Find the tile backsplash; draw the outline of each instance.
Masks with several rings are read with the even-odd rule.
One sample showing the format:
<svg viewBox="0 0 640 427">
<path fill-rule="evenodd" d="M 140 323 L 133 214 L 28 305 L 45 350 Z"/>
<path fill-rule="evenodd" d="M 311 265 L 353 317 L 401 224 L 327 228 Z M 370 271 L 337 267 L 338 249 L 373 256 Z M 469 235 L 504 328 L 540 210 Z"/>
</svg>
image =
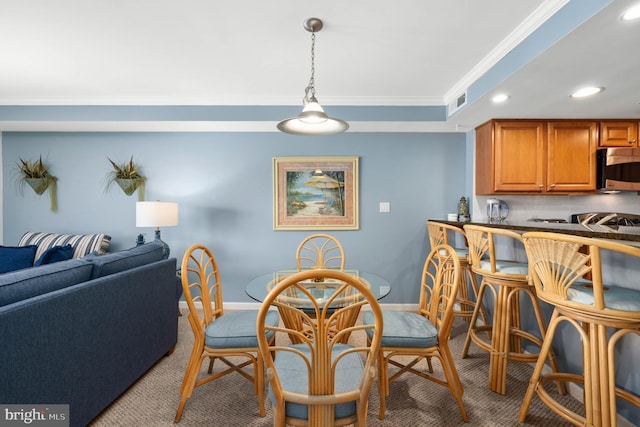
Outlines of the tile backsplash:
<svg viewBox="0 0 640 427">
<path fill-rule="evenodd" d="M 543 196 L 515 195 L 493 196 L 505 201 L 509 207 L 509 215 L 506 221 L 521 222 L 533 218 L 558 218 L 570 221 L 571 214 L 589 212 L 618 212 L 640 214 L 640 196 L 635 192 L 625 192 L 616 194 L 602 194 L 582 196 Z M 486 221 L 486 200 L 492 196 L 473 196 L 472 202 L 472 221 Z"/>
</svg>

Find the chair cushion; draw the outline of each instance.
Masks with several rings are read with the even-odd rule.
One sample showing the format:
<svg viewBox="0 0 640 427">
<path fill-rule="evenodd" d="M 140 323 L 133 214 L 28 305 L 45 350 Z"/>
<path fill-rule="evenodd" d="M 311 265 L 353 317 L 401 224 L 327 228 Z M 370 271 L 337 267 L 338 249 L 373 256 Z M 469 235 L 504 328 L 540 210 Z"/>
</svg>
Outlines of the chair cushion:
<svg viewBox="0 0 640 427">
<path fill-rule="evenodd" d="M 384 325 L 381 343 L 381 347 L 407 347 L 428 348 L 438 344 L 438 330 L 428 319 L 423 316 L 416 313 L 399 311 L 383 311 L 383 317 Z M 374 323 L 373 315 L 371 311 L 366 311 L 363 316 L 363 324 L 369 325 Z M 367 333 L 372 336 L 371 330 L 367 330 Z"/>
<path fill-rule="evenodd" d="M 29 245 L 27 246 L 12 247 L 8 246 L 0 246 L 0 274 L 25 268 L 32 267 L 37 249 L 37 245 Z"/>
<path fill-rule="evenodd" d="M 245 311 L 228 312 L 219 317 L 205 328 L 205 346 L 212 348 L 249 348 L 258 346 L 256 330 L 257 310 L 249 310 Z M 271 310 L 266 317 L 265 324 L 269 326 L 277 326 L 279 322 L 279 317 L 277 311 Z M 268 339 L 272 336 L 274 332 L 270 331 L 266 334 Z"/>
<path fill-rule="evenodd" d="M 640 291 L 631 289 L 614 286 L 610 286 L 606 285 L 604 292 L 605 304 L 607 308 L 626 311 L 640 311 Z M 575 283 L 567 291 L 568 300 L 584 304 L 592 305 L 594 301 L 593 292 L 593 287 L 588 283 Z"/>
<path fill-rule="evenodd" d="M 74 250 L 71 245 L 66 245 L 64 246 L 55 246 L 47 250 L 38 258 L 34 264 L 34 266 L 44 265 L 66 260 L 72 259 Z"/>
<path fill-rule="evenodd" d="M 301 357 L 296 354 L 286 351 L 279 351 L 275 359 L 275 367 L 283 389 L 294 393 L 308 394 L 308 367 Z M 343 357 L 337 364 L 335 378 L 334 393 L 343 393 L 356 389 L 359 385 L 363 375 L 364 367 L 362 359 L 358 353 L 352 353 Z M 303 419 L 308 419 L 308 406 L 290 402 L 285 402 L 285 412 L 287 416 Z M 356 401 L 340 403 L 334 407 L 334 413 L 336 418 L 346 417 L 355 414 L 357 409 Z M 340 353 L 352 347 L 346 344 L 336 344 L 332 351 L 332 359 Z M 299 350 L 310 358 L 310 348 L 305 344 L 297 344 L 290 346 Z M 271 400 L 275 405 L 275 399 L 271 387 L 269 387 L 269 395 Z"/>
<path fill-rule="evenodd" d="M 513 261 L 503 260 L 496 260 L 496 272 L 507 274 L 526 275 L 528 274 L 528 264 Z M 480 268 L 484 270 L 491 271 L 491 264 L 489 260 L 482 260 L 480 263 Z"/>
</svg>

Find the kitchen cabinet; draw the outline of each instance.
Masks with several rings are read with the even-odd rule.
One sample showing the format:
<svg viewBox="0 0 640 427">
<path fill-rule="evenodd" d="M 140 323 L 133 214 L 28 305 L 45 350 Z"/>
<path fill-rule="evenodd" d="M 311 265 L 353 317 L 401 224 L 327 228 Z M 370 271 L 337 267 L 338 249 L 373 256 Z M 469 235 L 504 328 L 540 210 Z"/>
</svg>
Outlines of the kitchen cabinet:
<svg viewBox="0 0 640 427">
<path fill-rule="evenodd" d="M 598 125 L 597 121 L 567 120 L 492 120 L 476 128 L 476 195 L 503 194 L 567 194 L 596 193 L 596 151 L 598 140 Z"/>
<path fill-rule="evenodd" d="M 601 121 L 599 125 L 600 136 L 599 139 L 599 147 L 603 148 L 612 147 L 638 147 L 638 122 L 632 121 L 613 120 L 611 121 Z"/>
</svg>

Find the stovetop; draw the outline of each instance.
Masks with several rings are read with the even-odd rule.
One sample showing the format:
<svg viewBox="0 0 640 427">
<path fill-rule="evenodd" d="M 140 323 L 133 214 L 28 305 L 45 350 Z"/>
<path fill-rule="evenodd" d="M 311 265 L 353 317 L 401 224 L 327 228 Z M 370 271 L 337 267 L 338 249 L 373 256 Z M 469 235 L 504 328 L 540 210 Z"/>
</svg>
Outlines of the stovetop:
<svg viewBox="0 0 640 427">
<path fill-rule="evenodd" d="M 566 223 L 568 222 L 564 219 L 556 218 L 532 218 L 527 221 L 531 222 L 550 223 Z"/>
<path fill-rule="evenodd" d="M 571 215 L 571 223 L 579 223 L 585 225 L 589 225 L 594 224 L 612 226 L 612 225 L 625 226 L 640 227 L 640 215 L 625 213 L 599 212 L 589 213 L 575 214 Z"/>
</svg>

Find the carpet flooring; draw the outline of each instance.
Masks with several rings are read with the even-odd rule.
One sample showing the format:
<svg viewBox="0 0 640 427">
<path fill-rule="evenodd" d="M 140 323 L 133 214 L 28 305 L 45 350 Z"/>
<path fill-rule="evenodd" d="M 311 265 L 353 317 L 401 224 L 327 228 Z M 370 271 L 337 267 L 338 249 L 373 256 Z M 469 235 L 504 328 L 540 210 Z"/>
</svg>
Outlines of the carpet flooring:
<svg viewBox="0 0 640 427">
<path fill-rule="evenodd" d="M 529 365 L 517 362 L 509 362 L 507 385 L 507 393 L 503 396 L 488 390 L 489 355 L 472 343 L 468 357 L 464 359 L 459 358 L 465 338 L 467 323 L 457 319 L 452 331 L 451 346 L 464 389 L 463 400 L 470 419 L 468 424 L 462 422 L 458 408 L 447 388 L 413 375 L 405 375 L 391 385 L 390 395 L 387 399 L 387 412 L 384 420 L 377 419 L 379 400 L 376 382 L 372 386 L 367 422 L 369 426 L 488 426 L 523 426 L 516 418 L 533 368 Z M 193 337 L 186 316 L 180 316 L 179 321 L 179 335 L 177 347 L 172 355 L 163 358 L 91 423 L 91 427 L 120 426 L 175 426 L 173 421 L 180 399 L 179 390 L 193 342 Z M 259 417 L 257 398 L 253 393 L 253 384 L 238 375 L 232 374 L 197 388 L 186 404 L 179 427 L 202 426 L 224 427 L 231 426 L 256 427 L 273 425 L 271 403 L 266 399 L 267 417 Z M 549 410 L 536 395 L 524 425 L 557 427 L 569 424 Z M 565 402 L 579 412 L 582 405 L 570 396 L 561 396 Z M 441 366 L 434 360 L 434 370 L 438 371 Z"/>
</svg>

